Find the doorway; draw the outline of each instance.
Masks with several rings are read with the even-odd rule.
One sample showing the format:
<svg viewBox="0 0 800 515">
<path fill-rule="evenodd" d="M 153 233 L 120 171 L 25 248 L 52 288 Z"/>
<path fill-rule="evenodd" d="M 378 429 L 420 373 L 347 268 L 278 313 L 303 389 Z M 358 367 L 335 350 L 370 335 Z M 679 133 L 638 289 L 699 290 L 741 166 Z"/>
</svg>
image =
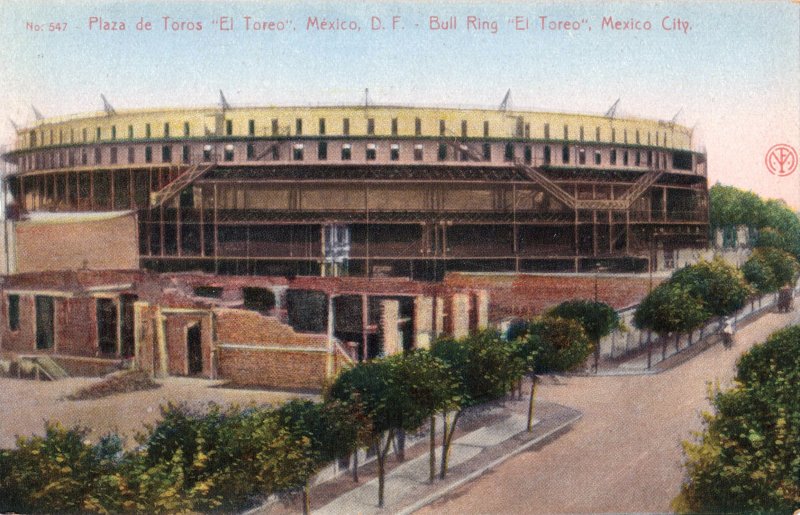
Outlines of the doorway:
<svg viewBox="0 0 800 515">
<path fill-rule="evenodd" d="M 36 350 L 52 349 L 54 345 L 54 305 L 53 298 L 48 296 L 35 296 L 36 327 Z"/>
<path fill-rule="evenodd" d="M 99 350 L 101 354 L 108 355 L 116 354 L 117 350 L 117 325 L 118 315 L 116 302 L 114 299 L 98 298 L 96 304 L 97 329 Z"/>
<path fill-rule="evenodd" d="M 187 328 L 187 337 L 186 335 L 187 345 L 188 374 L 193 375 L 202 374 L 203 370 L 202 343 L 200 323 L 196 323 Z"/>
</svg>

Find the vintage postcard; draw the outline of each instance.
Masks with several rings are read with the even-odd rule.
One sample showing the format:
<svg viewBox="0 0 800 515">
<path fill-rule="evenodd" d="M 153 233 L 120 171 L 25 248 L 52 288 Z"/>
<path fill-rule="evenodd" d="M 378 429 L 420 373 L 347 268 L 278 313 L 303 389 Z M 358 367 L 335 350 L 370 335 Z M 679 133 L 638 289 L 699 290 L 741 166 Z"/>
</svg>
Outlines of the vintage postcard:
<svg viewBox="0 0 800 515">
<path fill-rule="evenodd" d="M 4 0 L 0 5 L 0 158 L 3 228 L 0 255 L 0 512 L 31 513 L 548 513 L 779 512 L 800 510 L 800 316 L 794 301 L 800 269 L 800 3 L 791 0 L 715 2 L 268 1 Z"/>
</svg>

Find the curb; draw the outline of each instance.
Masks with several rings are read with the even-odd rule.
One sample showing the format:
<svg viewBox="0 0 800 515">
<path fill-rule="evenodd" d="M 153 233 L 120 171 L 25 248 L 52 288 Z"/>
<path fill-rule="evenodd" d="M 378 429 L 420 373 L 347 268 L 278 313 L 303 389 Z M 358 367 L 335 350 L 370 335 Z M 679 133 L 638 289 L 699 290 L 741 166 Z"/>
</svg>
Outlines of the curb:
<svg viewBox="0 0 800 515">
<path fill-rule="evenodd" d="M 396 512 L 399 515 L 408 515 L 443 497 L 452 491 L 484 474 L 485 472 L 537 444 L 558 436 L 576 422 L 583 416 L 581 412 L 551 430 L 527 442 L 508 453 L 498 458 L 486 465 L 458 480 L 446 486 L 441 490 L 434 493 Z"/>
</svg>

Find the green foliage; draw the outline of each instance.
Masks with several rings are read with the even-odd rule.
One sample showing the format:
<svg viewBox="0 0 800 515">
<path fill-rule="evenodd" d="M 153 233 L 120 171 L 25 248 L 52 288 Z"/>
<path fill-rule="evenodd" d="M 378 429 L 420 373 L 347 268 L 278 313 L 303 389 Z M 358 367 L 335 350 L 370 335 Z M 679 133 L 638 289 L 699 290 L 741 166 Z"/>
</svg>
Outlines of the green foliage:
<svg viewBox="0 0 800 515">
<path fill-rule="evenodd" d="M 581 323 L 586 334 L 592 341 L 598 341 L 620 327 L 620 320 L 618 314 L 612 307 L 605 303 L 588 300 L 574 300 L 570 301 L 565 301 L 548 311 L 548 315 L 568 319 L 576 320 Z"/>
<path fill-rule="evenodd" d="M 67 429 L 56 423 L 47 423 L 44 437 L 38 436 L 17 439 L 17 449 L 0 451 L 0 512 L 41 513 L 76 513 L 97 510 L 97 506 L 108 505 L 110 509 L 121 507 L 114 489 L 121 481 L 115 470 L 121 448 L 119 439 L 105 436 L 97 446 L 85 443 L 89 431 L 82 428 Z"/>
<path fill-rule="evenodd" d="M 764 247 L 756 249 L 742 268 L 745 279 L 751 283 L 755 289 L 762 293 L 773 292 L 786 285 L 792 284 L 795 280 L 800 269 L 797 260 L 790 254 L 777 248 Z"/>
<path fill-rule="evenodd" d="M 800 218 L 781 200 L 764 200 L 751 192 L 738 189 L 733 187 L 716 184 L 709 191 L 710 204 L 709 208 L 710 216 L 710 226 L 712 230 L 739 225 L 744 225 L 761 231 L 756 244 L 761 247 L 768 246 L 782 249 L 797 257 L 800 257 Z"/>
<path fill-rule="evenodd" d="M 515 346 L 503 340 L 496 330 L 484 330 L 461 339 L 442 338 L 434 342 L 431 348 L 431 354 L 446 363 L 456 377 L 462 406 L 474 405 L 501 397 L 509 390 L 511 385 L 525 373 L 525 364 Z"/>
<path fill-rule="evenodd" d="M 684 442 L 687 476 L 679 496 L 673 503 L 676 510 L 697 512 L 790 512 L 800 506 L 800 384 L 800 327 L 795 326 L 772 334 L 765 343 L 755 346 L 739 360 L 737 376 L 738 384 L 731 390 L 716 393 L 712 400 L 716 413 L 706 414 L 704 430 L 695 442 Z"/>
<path fill-rule="evenodd" d="M 751 291 L 741 272 L 721 259 L 716 258 L 711 261 L 702 260 L 693 265 L 686 266 L 674 272 L 668 282 L 686 289 L 689 294 L 703 302 L 706 310 L 712 315 L 721 316 L 726 316 L 743 307 Z"/>
<path fill-rule="evenodd" d="M 571 319 L 552 316 L 546 316 L 530 323 L 526 334 L 522 341 L 522 345 L 526 348 L 527 352 L 535 356 L 535 373 L 541 373 L 560 372 L 572 370 L 583 364 L 594 348 L 583 327 L 579 321 Z"/>
<path fill-rule="evenodd" d="M 673 332 L 684 332 L 692 330 L 700 326 L 710 315 L 702 301 L 692 295 L 686 287 L 668 282 L 665 282 L 656 287 L 639 305 L 634 315 L 634 325 L 640 329 L 649 329 L 661 335 Z"/>
</svg>

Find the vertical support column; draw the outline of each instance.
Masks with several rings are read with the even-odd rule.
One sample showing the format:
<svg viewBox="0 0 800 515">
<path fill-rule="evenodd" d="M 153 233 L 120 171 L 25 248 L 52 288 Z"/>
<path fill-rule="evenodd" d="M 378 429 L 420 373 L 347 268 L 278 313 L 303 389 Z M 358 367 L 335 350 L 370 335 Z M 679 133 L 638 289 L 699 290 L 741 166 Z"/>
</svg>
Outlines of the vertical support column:
<svg viewBox="0 0 800 515">
<path fill-rule="evenodd" d="M 219 243 L 218 234 L 218 187 L 216 181 L 213 186 L 213 252 L 215 273 L 219 273 L 218 254 Z"/>
<path fill-rule="evenodd" d="M 427 296 L 417 296 L 414 300 L 413 325 L 414 329 L 414 344 L 415 348 L 429 349 L 432 341 L 434 333 L 434 298 Z"/>
<path fill-rule="evenodd" d="M 662 217 L 663 221 L 667 221 L 667 188 L 663 186 L 662 191 Z"/>
<path fill-rule="evenodd" d="M 157 307 L 155 312 L 156 330 L 156 347 L 158 350 L 158 368 L 154 372 L 157 377 L 164 377 L 168 376 L 168 360 L 165 323 L 166 325 L 166 318 L 162 313 L 161 308 Z"/>
<path fill-rule="evenodd" d="M 361 294 L 361 308 L 362 306 L 361 315 L 362 337 L 362 360 L 366 361 L 368 357 L 368 336 L 369 314 L 368 307 L 369 309 L 368 298 L 367 294 Z"/>
<path fill-rule="evenodd" d="M 437 337 L 444 333 L 445 317 L 445 299 L 437 296 L 434 300 L 434 335 Z"/>
<path fill-rule="evenodd" d="M 381 333 L 383 336 L 383 350 L 386 357 L 403 352 L 402 342 L 400 340 L 400 333 L 398 329 L 399 317 L 399 301 L 390 299 L 381 300 Z"/>
<path fill-rule="evenodd" d="M 478 330 L 486 329 L 489 325 L 489 295 L 487 290 L 479 290 L 474 296 L 476 315 L 476 325 Z"/>
<path fill-rule="evenodd" d="M 334 295 L 329 293 L 328 297 L 327 314 L 327 345 L 326 368 L 326 377 L 332 377 L 334 370 L 334 312 L 333 301 Z"/>
<path fill-rule="evenodd" d="M 462 338 L 468 336 L 470 327 L 469 306 L 469 295 L 462 293 L 457 293 L 452 295 L 451 302 L 451 322 L 453 337 L 458 338 Z"/>
</svg>

